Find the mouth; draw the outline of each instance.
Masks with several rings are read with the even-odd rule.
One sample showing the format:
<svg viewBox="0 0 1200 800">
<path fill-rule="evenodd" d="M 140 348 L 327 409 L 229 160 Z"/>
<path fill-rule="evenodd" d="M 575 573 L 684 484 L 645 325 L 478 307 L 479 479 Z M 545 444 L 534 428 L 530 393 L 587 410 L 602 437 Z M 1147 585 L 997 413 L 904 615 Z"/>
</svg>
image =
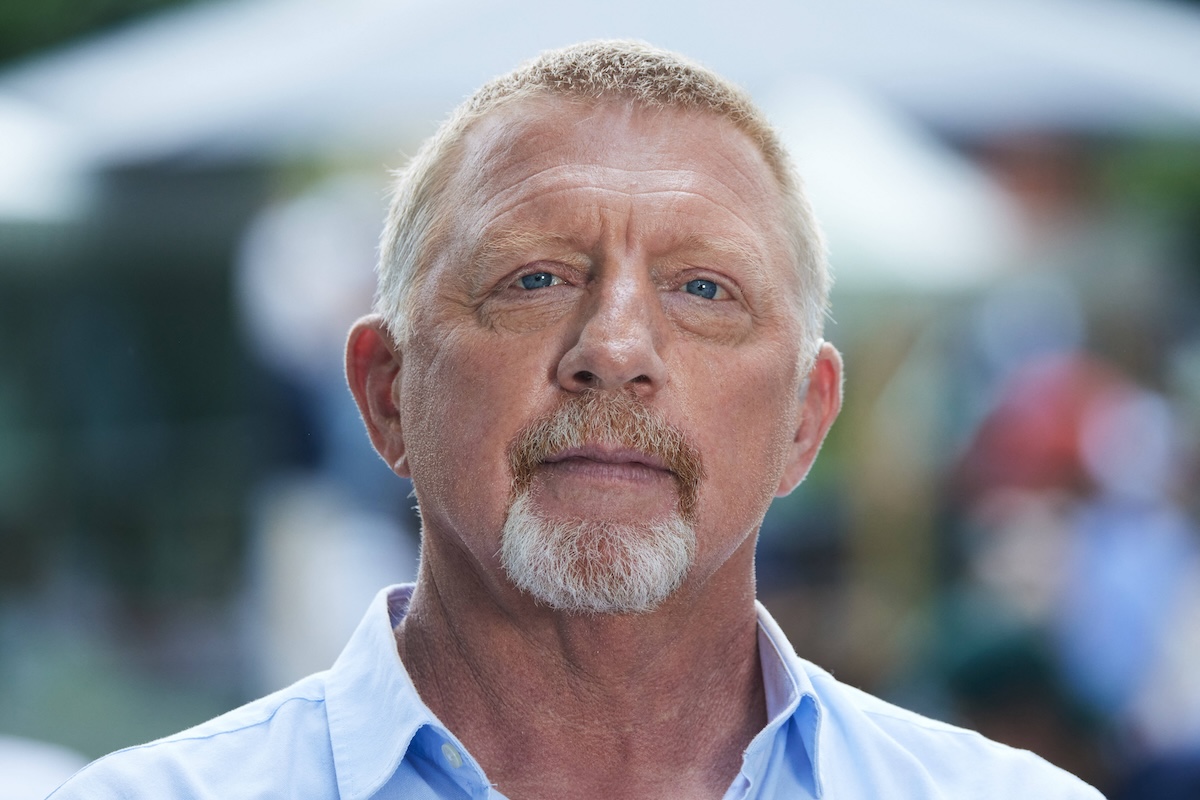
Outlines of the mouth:
<svg viewBox="0 0 1200 800">
<path fill-rule="evenodd" d="M 658 494 L 665 481 L 676 484 L 679 511 L 686 520 L 693 515 L 704 471 L 699 452 L 688 442 L 686 435 L 631 395 L 590 392 L 564 399 L 559 407 L 536 419 L 516 435 L 507 453 L 513 477 L 512 490 L 514 497 L 529 488 L 536 477 L 544 489 L 604 497 L 606 492 L 595 492 L 602 484 L 649 490 L 646 496 Z"/>
<path fill-rule="evenodd" d="M 580 447 L 568 448 L 546 458 L 541 462 L 546 465 L 566 464 L 570 462 L 592 462 L 603 465 L 622 466 L 626 465 L 645 468 L 673 475 L 674 473 L 662 458 L 630 448 L 610 447 L 599 445 L 588 445 Z"/>
<path fill-rule="evenodd" d="M 678 477 L 661 457 L 614 443 L 609 445 L 589 444 L 559 450 L 538 461 L 531 476 L 531 498 L 544 513 L 557 517 L 632 522 L 664 519 L 680 510 L 681 494 Z"/>
</svg>

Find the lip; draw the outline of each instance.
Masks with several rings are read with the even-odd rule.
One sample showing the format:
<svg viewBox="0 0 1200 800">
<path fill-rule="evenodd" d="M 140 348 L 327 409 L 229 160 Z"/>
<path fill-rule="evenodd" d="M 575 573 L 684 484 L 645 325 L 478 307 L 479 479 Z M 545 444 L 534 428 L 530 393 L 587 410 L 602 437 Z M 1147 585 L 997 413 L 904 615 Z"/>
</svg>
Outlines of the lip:
<svg viewBox="0 0 1200 800">
<path fill-rule="evenodd" d="M 665 472 L 672 472 L 663 460 L 655 456 L 630 448 L 612 448 L 599 445 L 589 445 L 584 447 L 568 448 L 545 459 L 542 463 L 553 464 L 575 459 L 587 460 L 607 464 L 636 464 Z"/>
</svg>

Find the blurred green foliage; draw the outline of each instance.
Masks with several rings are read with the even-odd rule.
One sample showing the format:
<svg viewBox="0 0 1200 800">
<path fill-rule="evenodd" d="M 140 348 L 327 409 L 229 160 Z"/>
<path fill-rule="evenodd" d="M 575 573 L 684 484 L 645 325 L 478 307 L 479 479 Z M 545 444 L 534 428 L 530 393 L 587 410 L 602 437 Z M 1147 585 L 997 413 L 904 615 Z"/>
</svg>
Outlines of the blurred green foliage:
<svg viewBox="0 0 1200 800">
<path fill-rule="evenodd" d="M 1164 211 L 1200 208 L 1200 146 L 1191 138 L 1127 143 L 1107 154 L 1103 162 L 1103 178 L 1106 191 L 1122 196 L 1128 201 L 1143 203 Z"/>
<path fill-rule="evenodd" d="M 1118 197 L 1125 206 L 1141 210 L 1162 219 L 1172 230 L 1174 265 L 1178 274 L 1186 276 L 1193 294 L 1200 291 L 1200 143 L 1194 138 L 1176 138 L 1124 143 L 1111 149 L 1101 162 L 1100 175 L 1103 191 L 1109 196 Z"/>
<path fill-rule="evenodd" d="M 6 0 L 0 3 L 0 64 L 6 64 L 44 49 L 51 48 L 87 34 L 118 26 L 148 13 L 170 7 L 183 5 L 195 0 Z"/>
</svg>

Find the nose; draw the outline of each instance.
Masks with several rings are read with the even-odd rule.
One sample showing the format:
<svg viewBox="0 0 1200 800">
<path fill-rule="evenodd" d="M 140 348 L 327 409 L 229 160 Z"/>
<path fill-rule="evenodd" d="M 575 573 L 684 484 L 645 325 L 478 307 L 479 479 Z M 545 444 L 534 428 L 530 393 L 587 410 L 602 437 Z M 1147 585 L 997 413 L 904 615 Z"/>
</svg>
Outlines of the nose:
<svg viewBox="0 0 1200 800">
<path fill-rule="evenodd" d="M 616 282 L 597 281 L 595 292 L 582 309 L 575 339 L 558 364 L 557 377 L 559 384 L 569 391 L 630 389 L 646 400 L 666 382 L 666 368 L 660 351 L 666 332 L 666 323 L 656 289 L 647 278 L 631 279 Z"/>
</svg>

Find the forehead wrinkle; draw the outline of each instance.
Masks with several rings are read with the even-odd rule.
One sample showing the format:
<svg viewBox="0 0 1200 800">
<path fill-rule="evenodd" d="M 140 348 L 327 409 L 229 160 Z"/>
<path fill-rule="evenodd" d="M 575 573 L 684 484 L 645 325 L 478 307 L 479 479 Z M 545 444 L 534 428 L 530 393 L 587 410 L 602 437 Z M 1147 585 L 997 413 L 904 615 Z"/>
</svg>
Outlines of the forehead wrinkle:
<svg viewBox="0 0 1200 800">
<path fill-rule="evenodd" d="M 526 206 L 542 202 L 557 195 L 581 192 L 592 194 L 604 194 L 617 195 L 627 200 L 633 195 L 622 190 L 591 186 L 584 187 L 574 186 L 563 186 L 558 188 L 553 188 L 540 191 L 526 193 L 512 201 L 509 205 L 494 209 L 489 209 L 495 220 L 511 214 Z M 597 201 L 593 206 L 600 207 L 601 203 Z"/>
<path fill-rule="evenodd" d="M 693 230 L 683 235 L 673 235 L 673 230 L 663 219 L 649 229 L 662 235 L 673 243 L 670 250 L 682 250 L 711 251 L 720 256 L 724 256 L 745 264 L 762 264 L 771 261 L 771 237 L 765 235 L 752 220 L 735 210 L 722 206 L 720 209 L 726 219 L 735 220 L 743 233 L 728 234 L 710 233 Z M 688 211 L 676 208 L 672 213 L 686 215 Z"/>
<path fill-rule="evenodd" d="M 604 212 L 618 211 L 624 213 L 637 213 L 638 217 L 644 215 L 628 205 L 633 199 L 660 196 L 669 196 L 680 200 L 668 209 L 653 211 L 655 215 L 666 213 L 689 214 L 681 201 L 694 198 L 706 206 L 713 207 L 721 213 L 738 221 L 740 225 L 753 234 L 756 229 L 750 221 L 733 210 L 703 193 L 684 189 L 668 188 L 649 188 L 631 191 L 617 188 L 594 186 L 564 186 L 559 188 L 532 192 L 515 200 L 510 204 L 490 211 L 494 220 L 513 214 L 525 206 L 542 203 L 546 200 L 559 194 L 586 193 L 596 197 L 590 207 L 595 211 Z M 621 201 L 619 205 L 611 203 L 614 198 Z M 557 218 L 552 214 L 551 219 Z"/>
<path fill-rule="evenodd" d="M 474 138 L 473 154 L 459 161 L 458 177 L 475 175 L 476 197 L 490 180 L 502 181 L 506 173 L 519 170 L 530 162 L 564 150 L 576 157 L 586 155 L 576 147 L 580 140 L 569 130 L 583 126 L 611 105 L 604 103 L 571 103 L 569 111 L 574 118 L 567 132 L 558 127 L 550 130 L 532 122 L 529 115 L 515 113 L 523 106 L 532 108 L 532 116 L 559 108 L 563 98 L 533 98 L 524 99 L 514 107 L 497 109 L 482 120 L 467 135 L 468 141 Z M 754 144 L 741 129 L 725 125 L 711 131 L 724 146 L 708 148 L 710 154 L 720 158 L 753 194 L 760 196 L 778 194 L 778 179 Z M 598 160 L 560 162 L 521 176 L 513 184 L 491 193 L 494 198 L 519 188 L 521 184 L 559 170 L 591 169 L 606 173 L 624 173 L 644 176 L 648 179 L 660 173 L 697 174 L 680 165 L 667 169 L 630 169 L 602 163 Z M 726 199 L 743 199 L 747 196 L 707 170 L 701 174 L 707 184 L 719 186 Z M 652 161 L 662 157 L 673 159 L 677 151 L 674 140 L 669 146 L 660 141 L 642 153 L 642 159 Z M 638 108 L 635 104 L 627 104 L 625 117 L 631 117 Z M 554 143 L 551 147 L 537 146 L 545 138 Z M 679 182 L 697 184 L 696 179 Z M 641 194 L 635 190 L 629 194 Z"/>
<path fill-rule="evenodd" d="M 571 189 L 577 188 L 626 193 L 633 197 L 673 191 L 696 196 L 708 201 L 715 202 L 704 193 L 705 188 L 718 190 L 722 200 L 736 201 L 744 200 L 745 194 L 706 170 L 693 169 L 685 165 L 670 167 L 628 168 L 600 163 L 596 161 L 575 161 L 553 164 L 526 174 L 520 168 L 528 159 L 506 165 L 505 169 L 481 174 L 476 193 L 489 192 L 489 202 L 523 190 L 539 194 L 554 190 L 553 186 L 544 189 L 545 184 L 554 182 L 560 172 Z M 764 191 L 763 181 L 754 179 L 751 174 L 739 170 L 739 174 L 756 196 Z M 501 187 L 489 190 L 488 181 L 502 181 L 505 173 L 514 171 L 520 173 L 516 179 Z M 640 188 L 645 184 L 651 184 L 650 188 Z M 579 184 L 579 178 L 585 179 L 585 183 Z M 665 176 L 668 180 L 656 180 Z"/>
<path fill-rule="evenodd" d="M 745 231 L 745 235 L 729 235 L 691 231 L 682 235 L 664 216 L 689 215 L 687 209 L 678 204 L 665 211 L 649 215 L 638 214 L 626 201 L 636 196 L 667 194 L 696 198 L 705 203 L 713 203 L 706 195 L 681 190 L 651 189 L 635 194 L 600 187 L 586 187 L 585 191 L 599 196 L 587 209 L 577 209 L 568 214 L 552 212 L 547 218 L 537 217 L 534 222 L 490 230 L 485 227 L 479 238 L 480 243 L 471 254 L 473 258 L 492 258 L 516 251 L 558 250 L 579 253 L 591 253 L 597 244 L 596 236 L 611 225 L 604 219 L 610 214 L 628 217 L 629 224 L 621 225 L 627 236 L 645 234 L 666 243 L 651 247 L 653 254 L 662 255 L 684 251 L 703 256 L 711 254 L 725 263 L 731 261 L 750 267 L 760 267 L 771 260 L 769 249 L 755 226 L 742 216 L 716 203 L 722 214 L 733 220 Z M 540 202 L 558 193 L 576 191 L 579 187 L 568 187 L 561 190 L 537 194 L 519 201 L 497 213 L 497 219 L 511 214 L 527 204 Z M 608 203 L 607 199 L 619 199 L 620 203 Z"/>
</svg>

